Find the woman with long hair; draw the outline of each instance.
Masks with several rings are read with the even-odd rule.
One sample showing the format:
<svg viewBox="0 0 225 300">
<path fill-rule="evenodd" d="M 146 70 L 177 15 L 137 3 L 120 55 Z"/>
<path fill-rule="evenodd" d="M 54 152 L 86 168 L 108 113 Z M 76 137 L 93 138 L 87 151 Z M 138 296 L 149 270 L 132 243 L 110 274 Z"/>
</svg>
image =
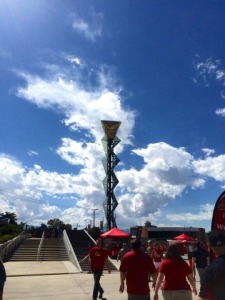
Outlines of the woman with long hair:
<svg viewBox="0 0 225 300">
<path fill-rule="evenodd" d="M 172 244 L 168 247 L 165 258 L 162 262 L 159 268 L 159 272 L 155 288 L 154 300 L 158 300 L 159 299 L 158 295 L 158 291 L 161 285 L 163 280 L 162 289 L 162 293 L 164 300 L 192 300 L 192 292 L 197 295 L 196 285 L 193 276 L 192 271 L 189 265 L 185 262 L 181 256 L 176 244 Z M 192 291 L 190 290 L 192 286 Z"/>
<path fill-rule="evenodd" d="M 160 266 L 162 261 L 163 255 L 163 251 L 160 247 L 158 242 L 155 242 L 153 246 L 153 249 L 151 253 L 151 256 L 156 269 L 157 269 L 157 271 Z"/>
</svg>

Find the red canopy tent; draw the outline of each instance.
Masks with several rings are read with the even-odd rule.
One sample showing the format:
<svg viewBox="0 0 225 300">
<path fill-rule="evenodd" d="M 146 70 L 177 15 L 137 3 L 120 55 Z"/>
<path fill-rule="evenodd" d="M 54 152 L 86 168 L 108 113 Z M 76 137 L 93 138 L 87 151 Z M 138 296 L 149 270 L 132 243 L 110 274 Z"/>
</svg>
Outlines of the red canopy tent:
<svg viewBox="0 0 225 300">
<path fill-rule="evenodd" d="M 104 233 L 99 236 L 102 238 L 130 238 L 131 236 L 131 235 L 115 227 L 109 231 Z"/>
<path fill-rule="evenodd" d="M 193 241 L 196 239 L 184 233 L 178 236 L 174 237 L 175 240 L 186 241 Z"/>
<path fill-rule="evenodd" d="M 196 243 L 197 241 L 196 239 L 184 233 L 180 235 L 179 235 L 175 237 L 174 237 L 173 241 L 170 242 L 174 243 L 176 240 L 176 244 L 181 254 L 182 255 L 187 254 L 188 250 L 188 245 Z"/>
<path fill-rule="evenodd" d="M 104 238 L 115 239 L 115 243 L 113 240 L 110 244 L 109 249 L 108 247 L 109 255 L 109 256 L 113 258 L 117 257 L 118 253 L 121 248 L 122 244 L 121 242 L 119 243 L 118 244 L 118 239 L 127 239 L 131 238 L 131 235 L 121 230 L 116 227 L 114 227 L 114 228 L 100 235 L 100 238 Z M 120 243 L 121 245 L 119 245 Z"/>
</svg>

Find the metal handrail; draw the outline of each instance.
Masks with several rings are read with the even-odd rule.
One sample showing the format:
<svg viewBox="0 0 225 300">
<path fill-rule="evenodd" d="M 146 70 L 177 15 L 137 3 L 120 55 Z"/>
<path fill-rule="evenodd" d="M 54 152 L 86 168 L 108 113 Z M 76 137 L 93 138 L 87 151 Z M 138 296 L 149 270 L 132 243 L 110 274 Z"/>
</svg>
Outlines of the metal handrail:
<svg viewBox="0 0 225 300">
<path fill-rule="evenodd" d="M 39 261 L 39 257 L 40 253 L 43 243 L 45 236 L 45 231 L 43 231 L 41 239 L 38 247 L 37 256 L 37 261 Z"/>
<path fill-rule="evenodd" d="M 30 235 L 32 234 L 24 234 L 24 232 L 21 233 L 21 234 L 9 241 L 1 245 L 0 246 L 0 258 L 3 262 L 7 260 L 18 245 L 24 240 L 32 236 Z"/>
<path fill-rule="evenodd" d="M 84 231 L 88 237 L 92 240 L 95 245 L 96 243 L 96 242 L 93 238 L 88 232 L 88 230 L 87 232 L 84 228 L 83 232 Z"/>
<path fill-rule="evenodd" d="M 65 229 L 64 231 L 63 229 L 63 239 L 64 243 L 69 259 L 70 262 L 81 272 L 83 272 L 78 261 L 77 257 L 71 244 L 67 234 Z"/>
</svg>

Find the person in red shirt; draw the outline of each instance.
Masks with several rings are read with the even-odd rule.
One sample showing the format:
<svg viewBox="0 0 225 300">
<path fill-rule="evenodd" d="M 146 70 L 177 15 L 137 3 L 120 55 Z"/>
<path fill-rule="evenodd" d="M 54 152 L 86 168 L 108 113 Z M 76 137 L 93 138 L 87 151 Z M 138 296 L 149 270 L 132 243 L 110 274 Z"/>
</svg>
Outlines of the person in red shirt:
<svg viewBox="0 0 225 300">
<path fill-rule="evenodd" d="M 160 266 L 163 256 L 163 252 L 160 248 L 158 243 L 156 241 L 153 246 L 153 250 L 152 251 L 151 256 L 153 260 L 153 262 L 157 270 L 158 270 L 158 269 Z"/>
<path fill-rule="evenodd" d="M 156 270 L 152 261 L 151 257 L 146 253 L 141 250 L 141 244 L 140 240 L 133 240 L 132 243 L 132 250 L 126 253 L 123 257 L 120 267 L 120 280 L 121 282 L 119 290 L 122 293 L 124 290 L 124 282 L 126 278 L 127 291 L 128 295 L 128 300 L 150 300 L 150 291 L 148 281 L 148 273 L 150 272 L 153 279 L 153 285 L 154 285 L 157 277 L 156 274 Z"/>
<path fill-rule="evenodd" d="M 162 293 L 164 300 L 173 299 L 192 300 L 192 294 L 191 289 L 189 283 L 191 284 L 192 288 L 194 294 L 197 295 L 196 285 L 193 277 L 192 270 L 188 264 L 183 260 L 177 247 L 175 244 L 170 244 L 168 248 L 165 259 L 162 262 L 159 268 L 159 274 L 156 282 L 154 300 L 158 300 L 159 299 L 158 295 L 158 291 L 163 280 L 162 288 Z M 164 276 L 165 280 L 163 282 Z"/>
<path fill-rule="evenodd" d="M 94 286 L 92 300 L 97 300 L 98 294 L 99 292 L 99 299 L 103 299 L 103 295 L 104 291 L 100 283 L 100 279 L 102 275 L 105 263 L 105 261 L 108 265 L 108 272 L 111 273 L 110 267 L 109 264 L 107 250 L 103 248 L 102 247 L 101 240 L 100 238 L 96 240 L 96 246 L 92 247 L 89 252 L 88 256 L 90 260 L 90 265 L 94 278 Z M 87 255 L 79 262 L 81 263 L 87 259 Z"/>
</svg>

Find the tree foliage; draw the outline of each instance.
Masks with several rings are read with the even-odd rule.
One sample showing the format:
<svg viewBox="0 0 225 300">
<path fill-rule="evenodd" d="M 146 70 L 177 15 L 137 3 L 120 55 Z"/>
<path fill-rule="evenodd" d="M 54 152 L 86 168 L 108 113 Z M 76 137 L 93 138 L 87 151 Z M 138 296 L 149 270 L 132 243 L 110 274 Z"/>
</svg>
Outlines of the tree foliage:
<svg viewBox="0 0 225 300">
<path fill-rule="evenodd" d="M 53 219 L 51 219 L 46 223 L 48 224 L 50 228 L 54 228 L 61 227 L 65 224 L 59 219 L 57 218 Z"/>
<path fill-rule="evenodd" d="M 6 212 L 0 214 L 0 220 L 9 220 L 6 222 L 0 222 L 0 244 L 12 239 L 13 238 L 17 236 L 21 233 L 23 232 L 23 224 L 18 225 L 17 222 L 17 217 L 15 213 L 13 212 Z"/>
<path fill-rule="evenodd" d="M 47 223 L 49 227 L 49 229 L 54 229 L 58 228 L 59 230 L 59 228 L 68 230 L 72 230 L 72 225 L 70 224 L 65 224 L 64 222 L 57 218 L 53 219 L 50 219 Z"/>
<path fill-rule="evenodd" d="M 0 215 L 0 219 L 9 219 L 9 224 L 13 224 L 16 225 L 17 223 L 17 217 L 15 213 L 13 212 L 4 212 L 6 213 L 1 213 Z"/>
</svg>

